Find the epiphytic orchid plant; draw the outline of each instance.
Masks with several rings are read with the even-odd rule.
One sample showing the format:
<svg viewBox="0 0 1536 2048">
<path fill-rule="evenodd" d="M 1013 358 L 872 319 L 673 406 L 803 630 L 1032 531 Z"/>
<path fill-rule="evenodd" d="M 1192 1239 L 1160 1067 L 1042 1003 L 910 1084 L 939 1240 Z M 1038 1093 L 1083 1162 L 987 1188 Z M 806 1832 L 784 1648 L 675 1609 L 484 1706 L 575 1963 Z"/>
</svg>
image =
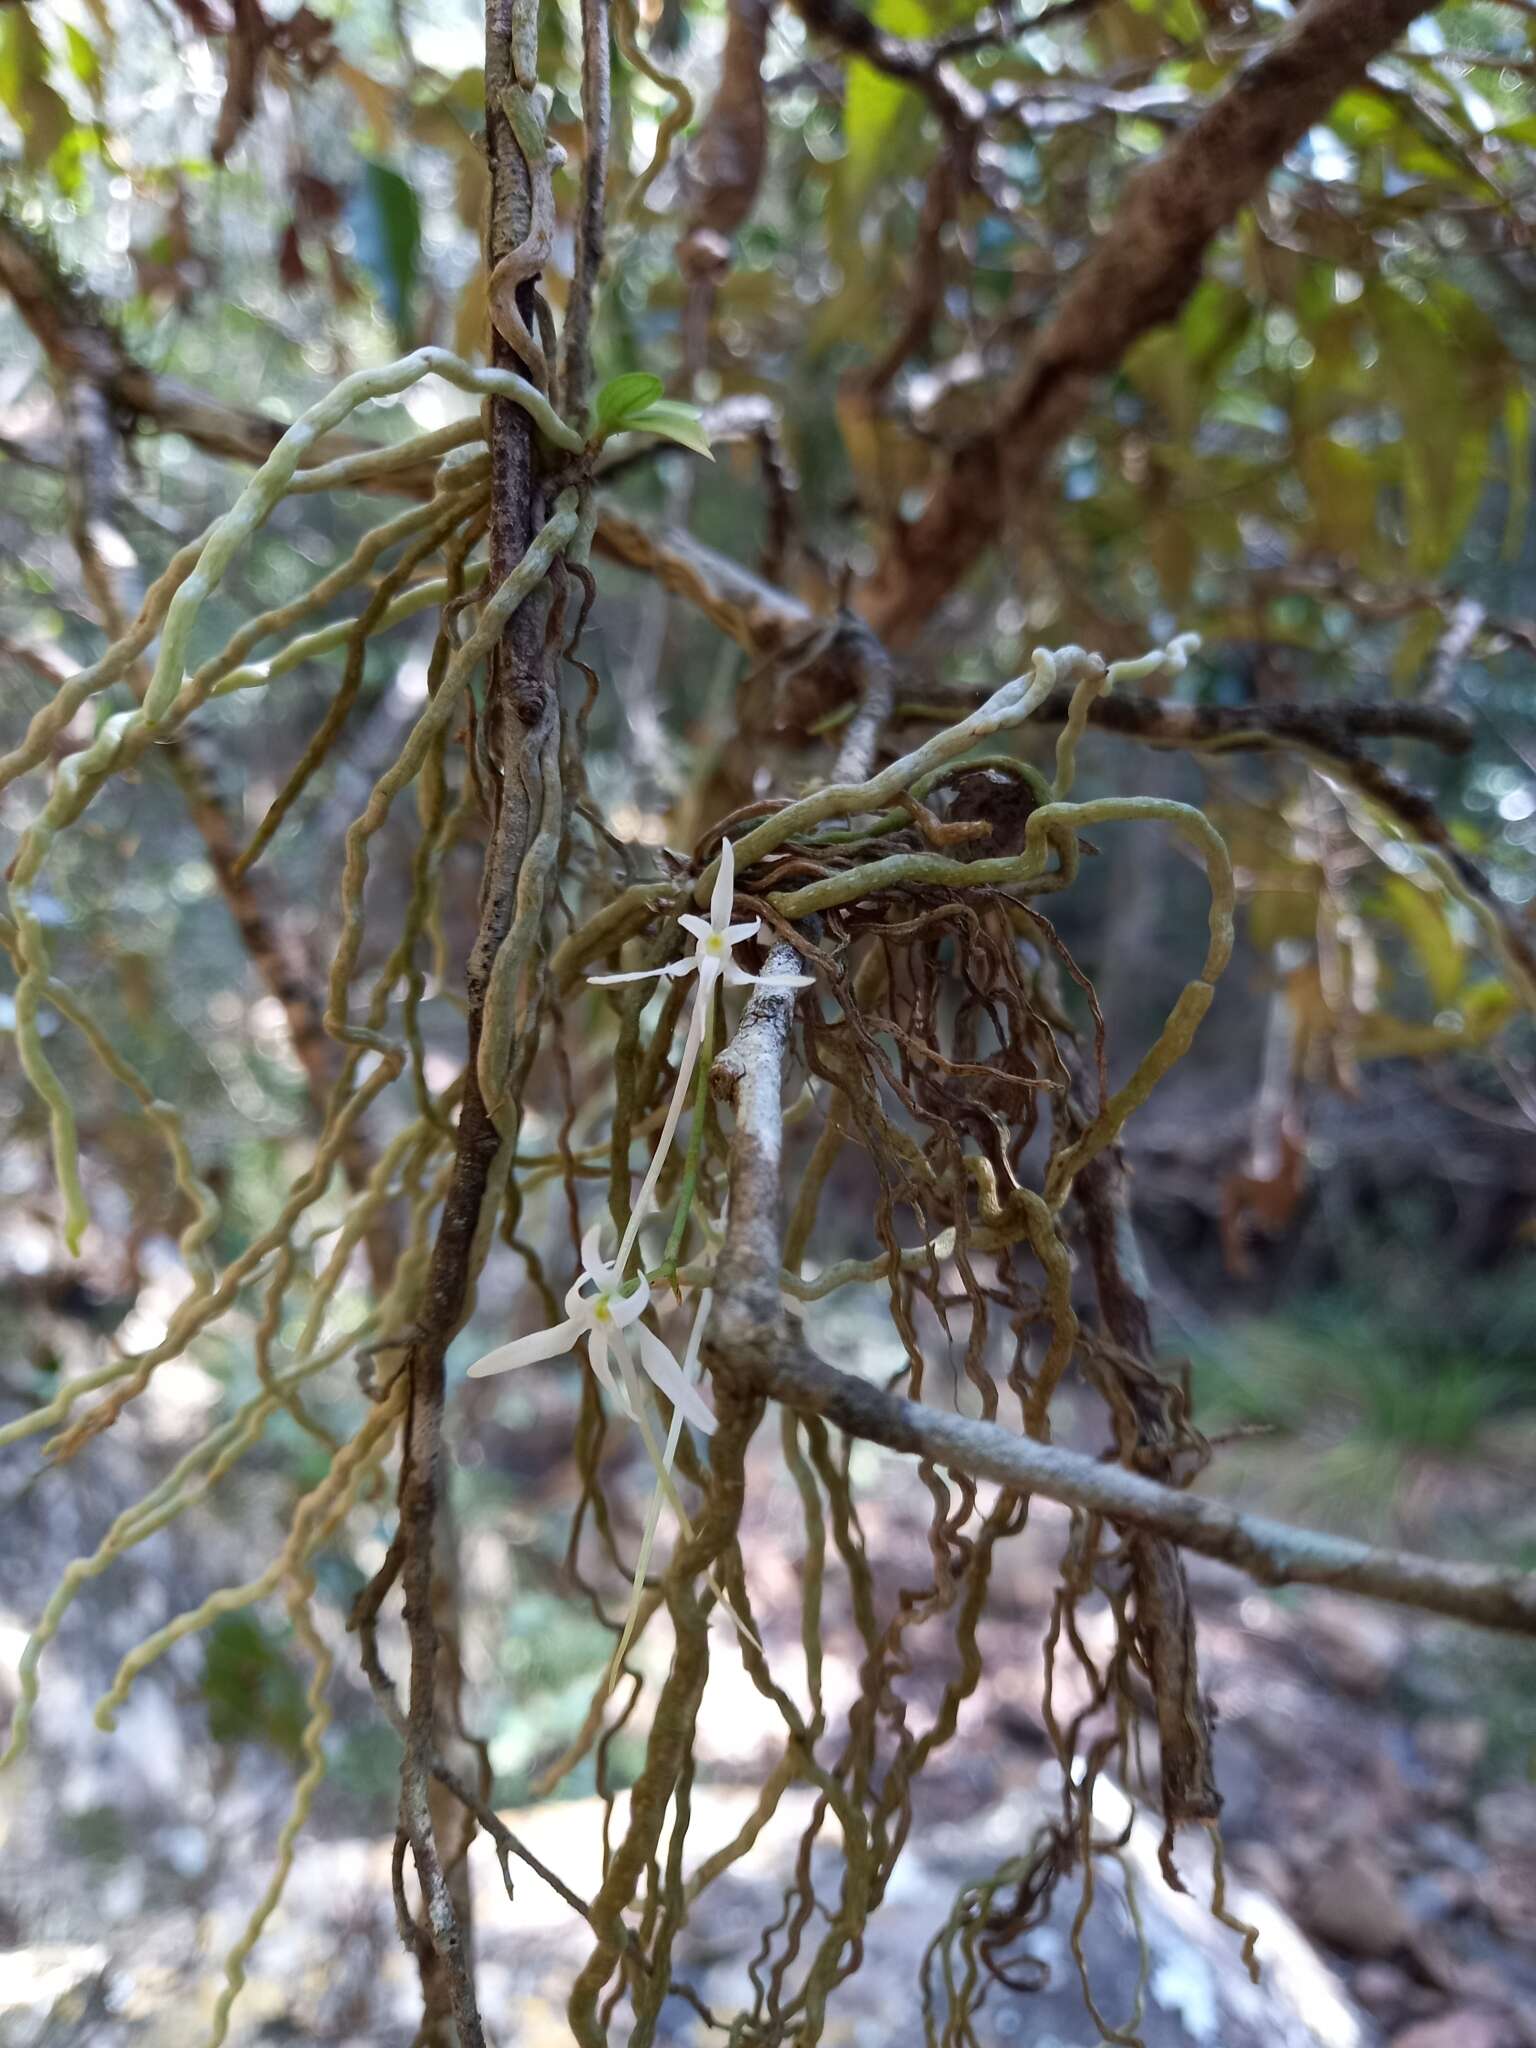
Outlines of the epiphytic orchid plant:
<svg viewBox="0 0 1536 2048">
<path fill-rule="evenodd" d="M 707 919 L 685 912 L 678 922 L 697 941 L 693 953 L 658 968 L 587 977 L 596 985 L 613 985 L 663 977 L 677 979 L 696 973 L 696 991 L 673 1094 L 653 1158 L 622 1239 L 617 1264 L 622 1272 L 641 1225 L 652 1206 L 656 1186 L 666 1162 L 699 1057 L 708 1042 L 713 1018 L 713 996 L 717 982 L 728 986 L 802 987 L 811 985 L 813 976 L 755 976 L 735 962 L 734 947 L 758 937 L 762 920 L 755 918 L 733 925 L 735 859 L 730 839 L 723 839 Z"/>
<path fill-rule="evenodd" d="M 602 1386 L 639 1428 L 658 1478 L 640 1547 L 629 1606 L 608 1680 L 615 1680 L 635 1628 L 663 1501 L 670 1502 L 684 1536 L 691 1533 L 689 1519 L 671 1476 L 684 1419 L 710 1434 L 716 1422 L 699 1390 L 700 1349 L 710 1306 L 710 1289 L 702 1287 L 683 1365 L 642 1319 L 652 1299 L 649 1275 L 626 1276 L 641 1225 L 654 1208 L 655 1194 L 702 1055 L 709 1056 L 716 985 L 803 988 L 814 980 L 808 975 L 754 976 L 735 961 L 733 949 L 759 935 L 760 918 L 731 923 L 734 895 L 734 855 L 730 840 L 723 840 L 707 919 L 688 912 L 678 922 L 696 941 L 693 953 L 654 969 L 590 976 L 593 983 L 605 986 L 696 974 L 696 991 L 671 1099 L 653 1155 L 612 1264 L 600 1257 L 601 1223 L 584 1234 L 581 1248 L 582 1272 L 565 1297 L 566 1317 L 561 1323 L 497 1347 L 469 1368 L 471 1376 L 483 1377 L 564 1355 L 585 1340 L 588 1362 Z M 631 1338 L 638 1347 L 640 1366 L 674 1407 L 665 1446 L 658 1449 L 636 1374 Z M 755 1642 L 749 1627 L 717 1586 L 737 1628 Z M 618 1364 L 620 1381 L 612 1376 L 610 1355 Z M 675 1228 L 668 1262 L 682 1232 Z"/>
<path fill-rule="evenodd" d="M 657 968 L 590 976 L 593 984 L 612 985 L 697 974 L 696 992 L 671 1099 L 653 1156 L 611 1266 L 599 1256 L 600 1226 L 594 1225 L 582 1239 L 582 1273 L 566 1297 L 566 1320 L 495 1349 L 470 1368 L 471 1376 L 486 1376 L 566 1354 L 586 1338 L 588 1360 L 600 1383 L 628 1414 L 644 1425 L 628 1332 L 633 1332 L 643 1369 L 683 1417 L 708 1433 L 714 1429 L 714 1416 L 665 1343 L 640 1320 L 650 1302 L 650 1281 L 643 1272 L 634 1281 L 625 1277 L 641 1226 L 654 1207 L 655 1195 L 703 1051 L 710 1044 L 715 985 L 795 987 L 811 986 L 811 975 L 759 976 L 746 971 L 734 958 L 734 948 L 758 936 L 761 919 L 731 923 L 734 898 L 734 853 L 729 839 L 722 841 L 708 918 L 685 912 L 678 922 L 696 942 L 693 952 Z M 676 1440 L 674 1431 L 665 1460 L 657 1464 L 665 1485 Z M 609 1368 L 610 1349 L 618 1363 L 623 1385 L 616 1384 Z"/>
</svg>

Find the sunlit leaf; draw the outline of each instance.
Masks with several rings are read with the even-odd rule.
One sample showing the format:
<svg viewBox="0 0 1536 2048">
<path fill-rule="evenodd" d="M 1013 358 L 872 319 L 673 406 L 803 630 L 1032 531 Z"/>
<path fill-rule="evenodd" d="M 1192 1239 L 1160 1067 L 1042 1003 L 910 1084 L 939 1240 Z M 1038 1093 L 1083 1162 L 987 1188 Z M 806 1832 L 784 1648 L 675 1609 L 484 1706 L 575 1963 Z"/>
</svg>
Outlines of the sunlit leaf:
<svg viewBox="0 0 1536 2048">
<path fill-rule="evenodd" d="M 856 58 L 849 63 L 843 117 L 846 155 L 842 169 L 851 196 L 863 192 L 883 165 L 886 149 L 909 110 L 915 117 L 923 102 L 913 89 Z M 922 37 L 932 26 L 928 8 L 919 0 L 880 0 L 868 11 L 877 27 L 906 38 Z"/>
<path fill-rule="evenodd" d="M 1460 990 L 1465 974 L 1466 950 L 1450 926 L 1443 899 L 1420 888 L 1404 876 L 1390 876 L 1383 882 L 1381 893 L 1388 917 L 1402 930 L 1422 968 L 1437 1007 L 1449 1006 Z"/>
<path fill-rule="evenodd" d="M 697 408 L 680 401 L 661 399 L 642 409 L 628 413 L 622 422 L 626 430 L 645 432 L 675 443 L 713 460 L 712 450 L 702 417 Z"/>
<path fill-rule="evenodd" d="M 65 43 L 70 68 L 74 75 L 94 96 L 99 98 L 102 82 L 101 62 L 95 47 L 83 33 L 71 24 L 64 25 Z"/>
<path fill-rule="evenodd" d="M 21 130 L 23 161 L 30 170 L 48 167 L 76 125 L 67 103 L 48 81 L 51 68 L 48 52 L 25 5 L 13 4 L 0 7 L 0 100 Z"/>
</svg>

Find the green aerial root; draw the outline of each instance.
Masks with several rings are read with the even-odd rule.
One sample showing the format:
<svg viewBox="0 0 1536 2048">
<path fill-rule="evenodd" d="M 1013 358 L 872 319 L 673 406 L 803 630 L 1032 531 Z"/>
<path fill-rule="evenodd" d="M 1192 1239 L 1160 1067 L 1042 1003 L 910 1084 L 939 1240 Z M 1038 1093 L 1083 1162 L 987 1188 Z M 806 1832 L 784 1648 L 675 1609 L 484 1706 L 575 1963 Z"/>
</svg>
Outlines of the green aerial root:
<svg viewBox="0 0 1536 2048">
<path fill-rule="evenodd" d="M 79 1591 L 129 1551 L 207 1497 L 260 1438 L 286 1393 L 326 1369 L 367 1335 L 378 1319 L 371 1314 L 364 1322 L 293 1367 L 271 1388 L 245 1403 L 234 1416 L 187 1452 L 168 1476 L 148 1494 L 118 1516 L 94 1552 L 68 1565 L 26 1644 L 18 1664 L 18 1699 L 7 1747 L 0 1757 L 0 1770 L 13 1763 L 26 1747 L 39 1691 L 38 1665 Z"/>
<path fill-rule="evenodd" d="M 336 1037 L 383 1052 L 391 1050 L 373 1029 L 348 1025 L 349 989 L 363 940 L 363 892 L 368 869 L 368 844 L 384 824 L 395 797 L 417 777 L 437 737 L 445 731 L 471 678 L 518 608 L 539 585 L 578 530 L 578 494 L 568 489 L 560 497 L 554 514 L 531 543 L 521 562 L 483 603 L 474 630 L 454 656 L 437 691 L 419 717 L 394 764 L 378 779 L 361 814 L 348 829 L 341 895 L 342 933 L 330 971 L 326 1026 Z"/>
<path fill-rule="evenodd" d="M 212 1592 L 199 1606 L 181 1614 L 148 1637 L 123 1659 L 111 1685 L 96 1707 L 93 1718 L 102 1732 L 110 1732 L 135 1680 L 178 1642 L 269 1595 L 334 1534 L 387 1454 L 405 1406 L 405 1389 L 397 1385 L 375 1409 L 350 1442 L 340 1450 L 322 1480 L 298 1502 L 288 1535 L 277 1558 L 256 1578 Z"/>
<path fill-rule="evenodd" d="M 612 17 L 615 38 L 626 61 L 673 101 L 658 127 L 651 160 L 636 181 L 626 202 L 625 213 L 632 218 L 643 214 L 648 191 L 668 165 L 676 138 L 684 132 L 694 116 L 694 100 L 683 80 L 663 70 L 638 42 L 636 15 L 633 0 L 616 0 Z"/>
<path fill-rule="evenodd" d="M 293 1803 L 279 1835 L 273 1871 L 266 1889 L 224 1963 L 225 1984 L 215 2007 L 207 2048 L 221 2048 L 226 2039 L 232 2007 L 245 1982 L 245 1965 L 267 1922 L 278 1905 L 292 1869 L 296 1840 L 306 1824 L 326 1768 L 322 1744 L 332 1716 L 326 1696 L 335 1660 L 315 1627 L 309 1609 L 316 1581 L 308 1569 L 296 1576 L 287 1603 L 291 1623 L 314 1668 L 305 1700 L 310 1712 L 300 1740 L 306 1766 L 295 1787 Z"/>
<path fill-rule="evenodd" d="M 130 631 L 99 663 L 71 678 L 33 723 L 20 747 L 0 761 L 0 786 L 44 760 L 56 738 L 88 698 L 124 675 L 159 627 L 160 641 L 152 674 L 139 708 L 106 719 L 91 744 L 60 765 L 49 800 L 21 839 L 9 881 L 20 973 L 15 999 L 18 1050 L 25 1075 L 47 1108 L 67 1245 L 77 1254 L 90 1217 L 79 1168 L 76 1121 L 67 1090 L 47 1059 L 37 1018 L 51 964 L 44 934 L 30 895 L 58 833 L 77 819 L 107 780 L 129 767 L 161 733 L 173 730 L 215 690 L 264 684 L 300 661 L 349 640 L 353 621 L 306 635 L 246 675 L 238 666 L 245 651 L 268 633 L 280 631 L 361 575 L 384 550 L 445 516 L 439 501 L 409 511 L 364 539 L 350 561 L 292 606 L 250 622 L 212 663 L 186 678 L 186 657 L 199 612 L 246 540 L 261 527 L 292 485 L 305 455 L 363 404 L 398 394 L 433 373 L 474 394 L 509 399 L 525 408 L 547 440 L 567 454 L 580 454 L 583 438 L 556 415 L 543 393 L 510 372 L 474 368 L 442 349 L 423 348 L 399 361 L 347 377 L 289 428 L 230 508 L 199 541 L 182 550 L 153 587 Z M 499 628 L 578 530 L 576 494 L 571 492 L 515 577 L 487 603 L 486 614 Z M 463 689 L 471 667 L 496 637 L 485 619 L 462 653 L 468 665 L 449 671 L 454 696 Z M 434 600 L 418 591 L 403 593 L 380 624 Z M 435 701 L 413 737 L 423 753 L 433 734 Z M 446 509 L 470 512 L 473 491 L 457 503 L 450 491 Z M 420 767 L 419 752 L 399 786 Z"/>
</svg>

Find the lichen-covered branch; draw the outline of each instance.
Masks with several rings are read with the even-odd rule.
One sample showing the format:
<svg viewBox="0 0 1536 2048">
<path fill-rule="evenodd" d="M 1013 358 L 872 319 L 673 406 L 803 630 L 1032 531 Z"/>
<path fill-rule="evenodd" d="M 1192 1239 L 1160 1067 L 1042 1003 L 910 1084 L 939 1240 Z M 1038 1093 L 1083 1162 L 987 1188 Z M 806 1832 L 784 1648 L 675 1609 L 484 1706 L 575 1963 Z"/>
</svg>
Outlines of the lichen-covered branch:
<svg viewBox="0 0 1536 2048">
<path fill-rule="evenodd" d="M 749 1333 L 720 1319 L 708 1351 L 712 1371 L 724 1382 L 830 1423 L 849 1435 L 1157 1536 L 1238 1569 L 1263 1585 L 1315 1584 L 1495 1629 L 1536 1635 L 1536 1575 L 1532 1573 L 1436 1560 L 1273 1521 L 1194 1493 L 1178 1491 L 1117 1466 L 892 1394 L 818 1360 L 805 1345 L 780 1332 Z"/>
</svg>

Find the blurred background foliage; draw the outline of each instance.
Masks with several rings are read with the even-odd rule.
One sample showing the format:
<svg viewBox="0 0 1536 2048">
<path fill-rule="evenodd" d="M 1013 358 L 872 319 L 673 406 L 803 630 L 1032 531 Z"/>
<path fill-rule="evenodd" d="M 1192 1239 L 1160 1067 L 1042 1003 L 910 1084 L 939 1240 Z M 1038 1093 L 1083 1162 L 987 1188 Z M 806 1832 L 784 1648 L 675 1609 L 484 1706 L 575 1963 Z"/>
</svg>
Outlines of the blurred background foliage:
<svg viewBox="0 0 1536 2048">
<path fill-rule="evenodd" d="M 1035 644 L 1075 640 L 1115 657 L 1190 628 L 1206 643 L 1178 693 L 1191 706 L 1423 702 L 1467 721 L 1459 753 L 1396 740 L 1379 751 L 1430 798 L 1513 919 L 1536 901 L 1536 525 L 1531 521 L 1536 21 L 1529 9 L 1470 0 L 1425 18 L 1346 95 L 1215 248 L 1183 311 L 1134 346 L 1024 516 L 906 653 L 906 691 L 995 683 Z M 1198 1047 L 1131 1138 L 1166 1350 L 1189 1358 L 1207 1426 L 1266 1432 L 1234 1447 L 1281 1497 L 1350 1529 L 1402 1530 L 1416 1468 L 1490 1456 L 1490 1433 L 1530 1412 L 1536 1364 L 1536 1038 L 1468 911 L 1347 787 L 1295 758 L 1160 754 L 1094 735 L 1083 781 L 1205 801 L 1231 842 L 1243 890 L 1242 950 Z M 7 0 L 0 8 L 2 221 L 135 363 L 284 422 L 347 370 L 429 339 L 477 353 L 484 331 L 481 21 L 466 0 L 329 0 L 281 14 L 277 0 Z M 988 422 L 1009 371 L 1125 186 L 1285 15 L 1266 0 L 1071 0 L 955 58 L 994 115 L 941 245 L 926 339 L 887 377 L 879 365 L 907 310 L 940 133 L 921 94 L 856 58 L 842 69 L 787 6 L 768 20 L 766 177 L 718 290 L 708 349 L 686 368 L 676 234 L 690 199 L 686 157 L 615 231 L 598 341 L 599 379 L 641 366 L 704 402 L 744 393 L 769 399 L 796 488 L 796 540 L 780 573 L 813 606 L 871 569 L 889 521 L 914 510 L 948 451 Z M 113 783 L 51 863 L 45 910 L 60 971 L 186 1114 L 193 1152 L 227 1203 L 222 1256 L 267 1219 L 304 1148 L 309 1107 L 278 1004 L 261 993 L 165 769 Z M 455 1412 L 473 1681 L 504 1797 L 521 1798 L 575 1727 L 607 1637 L 560 1589 L 568 1383 L 550 1375 Z M 115 1331 L 143 1343 L 177 1297 L 176 1210 L 140 1118 L 61 1030 L 50 1047 L 78 1102 L 97 1221 L 81 1263 L 60 1264 L 42 1117 L 11 1060 L 0 1067 L 6 1404 L 29 1405 Z M 606 565 L 587 653 L 606 684 L 592 726 L 591 779 L 618 839 L 656 844 L 728 736 L 743 659 L 652 586 Z M 101 640 L 73 556 L 48 354 L 11 303 L 0 304 L 0 639 L 7 739 Z M 351 728 L 265 862 L 285 933 L 318 977 L 332 940 L 341 829 L 424 695 L 430 630 L 414 623 L 373 639 Z M 1105 847 L 1064 910 L 1062 931 L 1100 987 L 1122 1072 L 1183 980 L 1202 883 L 1176 851 Z M 117 511 L 123 571 L 140 586 L 230 499 L 242 472 L 183 437 L 125 419 L 133 484 Z M 180 1669 L 216 1744 L 292 1752 L 303 1711 L 279 1627 L 233 1616 Z M 315 662 L 275 692 L 226 699 L 202 723 L 219 789 L 249 831 L 329 704 L 335 670 Z M 286 500 L 206 609 L 208 647 L 347 552 L 375 515 L 344 494 Z M 647 519 L 676 518 L 747 564 L 766 537 L 759 452 L 747 443 L 707 468 L 672 453 L 614 486 Z M 163 1464 L 206 1400 L 254 1387 L 257 1304 L 246 1299 L 198 1354 L 216 1392 L 178 1380 L 138 1456 Z M 340 1703 L 326 1800 L 358 1820 L 389 1800 L 396 1755 L 359 1695 Z M 726 25 L 716 0 L 659 0 L 638 23 L 654 59 L 708 102 Z M 227 1542 L 302 1486 L 315 1446 L 281 1417 L 251 1480 L 222 1503 Z M 457 969 L 471 930 L 476 852 L 461 844 L 462 910 L 422 1014 L 445 1080 L 458 1060 Z M 668 95 L 618 61 L 614 115 L 621 192 L 651 157 Z M 547 0 L 540 57 L 557 135 L 575 145 L 572 9 Z M 897 37 L 935 37 L 971 19 L 957 0 L 878 0 L 873 19 Z M 457 416 L 461 400 L 421 386 L 371 428 L 399 437 Z M 383 1541 L 379 1528 L 321 1587 L 339 1614 Z M 504 1328 L 520 1283 L 510 1270 L 485 1289 L 478 1332 Z M 377 860 L 380 902 L 405 890 L 406 828 Z M 559 305 L 570 260 L 571 173 L 547 292 Z M 1529 1555 L 1532 1530 L 1476 1527 L 1474 1548 Z M 7 846 L 28 819 L 17 787 L 0 802 Z M 633 1758 L 622 1736 L 604 1761 L 622 1779 Z M 603 1055 L 573 1047 L 579 1090 Z"/>
</svg>

